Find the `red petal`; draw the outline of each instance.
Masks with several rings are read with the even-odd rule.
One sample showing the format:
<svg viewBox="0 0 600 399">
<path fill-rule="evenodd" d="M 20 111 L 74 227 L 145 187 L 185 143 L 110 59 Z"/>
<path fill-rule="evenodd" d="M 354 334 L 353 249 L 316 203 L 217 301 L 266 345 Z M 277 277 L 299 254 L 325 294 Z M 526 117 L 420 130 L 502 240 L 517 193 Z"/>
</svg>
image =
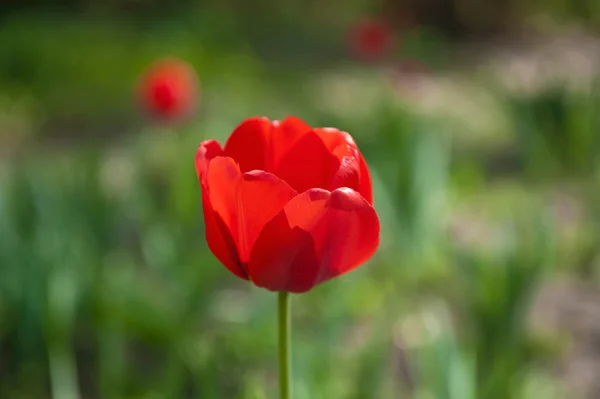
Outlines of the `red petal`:
<svg viewBox="0 0 600 399">
<path fill-rule="evenodd" d="M 269 119 L 262 117 L 254 117 L 245 120 L 234 130 L 228 139 L 224 148 L 224 155 L 234 159 L 239 165 L 242 172 L 246 172 L 252 170 L 265 170 L 267 165 L 266 160 L 269 155 L 269 145 L 272 127 Z"/>
<path fill-rule="evenodd" d="M 372 256 L 379 243 L 379 219 L 373 207 L 356 191 L 342 187 L 330 193 L 326 190 L 314 189 L 305 192 L 292 199 L 274 219 L 267 223 L 254 246 L 247 269 L 255 285 L 275 291 L 304 292 L 321 283 L 350 271 L 362 264 Z"/>
<path fill-rule="evenodd" d="M 239 167 L 232 158 L 224 157 L 216 157 L 211 162 L 208 170 L 207 183 L 210 203 L 215 212 L 223 221 L 236 245 L 240 261 L 244 263 L 248 261 L 251 249 L 265 224 L 281 211 L 285 204 L 297 194 L 288 184 L 274 175 L 263 171 L 256 170 L 242 174 Z"/>
<path fill-rule="evenodd" d="M 215 140 L 208 140 L 202 142 L 198 148 L 195 157 L 195 161 L 196 171 L 199 179 L 202 181 L 206 174 L 208 168 L 208 164 L 210 160 L 217 156 L 220 156 L 224 153 L 219 143 Z"/>
<path fill-rule="evenodd" d="M 293 116 L 289 116 L 282 121 L 273 121 L 273 130 L 271 140 L 271 144 L 272 162 L 269 171 L 274 171 L 277 167 L 283 157 L 296 142 L 304 135 L 311 131 L 312 128 L 307 124 L 298 118 Z"/>
<path fill-rule="evenodd" d="M 350 145 L 357 149 L 354 155 L 358 161 L 359 181 L 356 186 L 352 176 L 349 181 L 345 186 L 352 188 L 359 192 L 370 204 L 373 204 L 372 181 L 368 167 L 364 158 L 358 149 L 355 142 L 349 133 L 333 128 L 320 128 L 314 130 L 324 142 L 326 146 L 331 152 L 336 153 L 338 157 L 342 160 L 343 167 L 343 160 L 338 152 L 340 146 Z M 345 185 L 338 182 L 334 182 L 329 188 L 331 190 Z M 352 169 L 337 173 L 355 173 Z M 345 147 L 341 147 L 346 151 Z M 354 164 L 350 165 L 353 168 Z"/>
<path fill-rule="evenodd" d="M 313 130 L 323 141 L 328 149 L 332 151 L 337 147 L 343 144 L 348 144 L 357 147 L 355 142 L 349 133 L 340 130 L 335 128 L 317 128 Z"/>
<path fill-rule="evenodd" d="M 214 212 L 209 200 L 208 190 L 202 184 L 202 199 L 203 211 L 206 233 L 205 233 L 208 246 L 211 251 L 220 262 L 235 275 L 243 279 L 248 280 L 248 274 L 241 264 L 233 238 L 224 224 L 222 218 Z"/>
<path fill-rule="evenodd" d="M 360 175 L 359 192 L 372 206 L 373 202 L 373 194 L 372 181 L 369 169 L 365 159 L 359 151 L 358 155 L 358 159 L 360 166 Z"/>
<path fill-rule="evenodd" d="M 247 119 L 235 129 L 227 141 L 225 148 L 225 155 L 232 158 L 240 164 L 241 171 L 245 172 L 256 169 L 273 172 L 283 155 L 306 133 L 310 131 L 311 127 L 298 118 L 291 116 L 281 121 L 271 121 L 264 117 L 256 117 Z"/>
<path fill-rule="evenodd" d="M 358 159 L 358 150 L 350 145 L 346 144 L 342 144 L 333 151 L 333 155 L 340 160 L 339 167 L 330 184 L 327 188 L 330 191 L 343 187 L 347 187 L 357 191 L 359 190 L 360 180 L 360 167 Z"/>
<path fill-rule="evenodd" d="M 222 263 L 233 273 L 237 276 L 247 280 L 248 276 L 246 272 L 241 266 L 234 242 L 228 230 L 224 225 L 222 219 L 215 213 L 209 200 L 209 194 L 206 182 L 207 178 L 207 172 L 212 159 L 222 154 L 222 150 L 220 144 L 214 140 L 209 140 L 201 143 L 196 153 L 195 160 L 195 164 L 198 177 L 201 184 L 202 194 L 202 202 L 205 227 L 205 234 L 208 247 L 218 260 Z"/>
<path fill-rule="evenodd" d="M 340 165 L 340 161 L 325 146 L 322 140 L 313 132 L 309 132 L 297 141 L 282 158 L 276 170 L 275 174 L 285 181 L 292 187 L 299 192 L 303 192 L 312 188 L 318 188 L 327 189 L 329 186 Z"/>
</svg>

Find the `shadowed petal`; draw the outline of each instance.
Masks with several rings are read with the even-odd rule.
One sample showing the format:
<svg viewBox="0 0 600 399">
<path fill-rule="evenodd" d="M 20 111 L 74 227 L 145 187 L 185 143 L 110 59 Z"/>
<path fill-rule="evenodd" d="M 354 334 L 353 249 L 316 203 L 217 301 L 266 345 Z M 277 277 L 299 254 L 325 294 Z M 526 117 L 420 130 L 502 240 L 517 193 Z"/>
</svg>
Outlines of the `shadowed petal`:
<svg viewBox="0 0 600 399">
<path fill-rule="evenodd" d="M 243 268 L 238 255 L 235 243 L 228 229 L 219 215 L 215 213 L 210 203 L 207 189 L 202 185 L 202 202 L 204 219 L 206 232 L 205 234 L 208 247 L 218 260 L 229 270 L 237 276 L 248 281 L 248 276 L 247 271 Z"/>
<path fill-rule="evenodd" d="M 218 260 L 237 276 L 243 279 L 248 279 L 247 273 L 241 266 L 235 245 L 230 233 L 223 223 L 220 217 L 216 215 L 210 203 L 208 190 L 206 182 L 207 178 L 207 172 L 211 161 L 214 157 L 222 155 L 222 149 L 219 143 L 214 140 L 209 140 L 201 143 L 196 153 L 195 160 L 196 171 L 201 184 L 203 213 L 205 225 L 205 234 L 208 247 Z"/>
<path fill-rule="evenodd" d="M 359 151 L 358 155 L 358 159 L 360 167 L 360 175 L 359 192 L 372 206 L 373 202 L 373 194 L 372 181 L 369 169 L 365 159 Z"/>
<path fill-rule="evenodd" d="M 356 190 L 371 204 L 373 204 L 372 182 L 369 170 L 366 162 L 359 150 L 355 142 L 349 133 L 333 128 L 319 128 L 313 130 L 323 141 L 328 149 L 333 153 L 338 152 L 341 145 L 343 149 L 344 147 L 349 146 L 356 148 L 355 158 L 358 160 L 358 169 L 359 181 L 357 186 L 345 185 Z M 330 189 L 344 186 L 340 184 L 336 187 L 333 183 Z"/>
<path fill-rule="evenodd" d="M 220 156 L 224 153 L 219 143 L 215 140 L 208 140 L 202 142 L 199 146 L 196 152 L 195 159 L 195 166 L 198 177 L 202 182 L 202 177 L 206 175 L 206 172 L 208 168 L 208 164 L 210 160 L 217 156 Z"/>
<path fill-rule="evenodd" d="M 275 172 L 277 176 L 284 180 L 292 187 L 299 192 L 303 192 L 312 188 L 318 188 L 327 189 L 329 186 L 340 165 L 340 160 L 329 151 L 325 146 L 322 140 L 313 132 L 309 132 L 301 137 L 288 151 L 281 160 Z"/>
<path fill-rule="evenodd" d="M 241 171 L 245 172 L 256 169 L 273 172 L 283 155 L 305 134 L 310 131 L 311 127 L 298 118 L 291 116 L 281 121 L 271 121 L 265 117 L 256 117 L 250 118 L 241 123 L 233 132 L 227 141 L 225 146 L 224 155 L 232 158 L 239 163 Z"/>
<path fill-rule="evenodd" d="M 257 286 L 276 291 L 304 292 L 321 283 L 352 270 L 362 264 L 372 256 L 379 243 L 379 222 L 376 212 L 368 202 L 356 191 L 346 188 L 341 188 L 331 192 L 314 188 L 293 198 L 274 219 L 267 223 L 254 245 L 248 266 L 248 270 L 252 280 Z"/>
<path fill-rule="evenodd" d="M 271 122 L 268 118 L 262 117 L 253 117 L 246 120 L 236 127 L 226 142 L 224 149 L 224 155 L 233 159 L 239 164 L 241 172 L 246 172 L 254 169 L 265 170 L 266 163 L 266 159 L 269 154 L 269 145 L 272 127 Z"/>
<path fill-rule="evenodd" d="M 332 180 L 327 188 L 330 191 L 343 187 L 347 187 L 359 192 L 360 184 L 360 167 L 358 159 L 359 153 L 356 148 L 348 144 L 342 144 L 333 151 L 333 155 L 340 161 L 339 167 Z"/>
<path fill-rule="evenodd" d="M 274 175 L 263 171 L 256 170 L 242 174 L 239 167 L 233 159 L 226 157 L 217 157 L 212 160 L 208 171 L 207 182 L 210 203 L 215 212 L 223 221 L 236 245 L 239 259 L 243 264 L 247 262 L 253 245 L 265 224 L 281 211 L 284 205 L 297 194 L 287 183 Z"/>
<path fill-rule="evenodd" d="M 273 130 L 271 140 L 271 151 L 272 157 L 270 166 L 268 171 L 274 171 L 277 167 L 283 157 L 296 142 L 304 135 L 311 131 L 312 128 L 307 124 L 298 118 L 293 116 L 289 116 L 282 121 L 273 121 Z"/>
</svg>

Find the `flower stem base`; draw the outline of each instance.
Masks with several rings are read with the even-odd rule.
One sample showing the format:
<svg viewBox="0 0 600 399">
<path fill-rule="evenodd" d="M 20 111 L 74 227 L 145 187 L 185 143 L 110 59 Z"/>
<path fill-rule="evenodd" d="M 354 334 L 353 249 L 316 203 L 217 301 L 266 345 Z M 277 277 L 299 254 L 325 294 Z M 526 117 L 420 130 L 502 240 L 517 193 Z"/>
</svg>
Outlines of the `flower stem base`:
<svg viewBox="0 0 600 399">
<path fill-rule="evenodd" d="M 291 350 L 291 327 L 290 296 L 288 292 L 278 292 L 278 329 L 279 351 L 279 377 L 280 399 L 291 399 L 291 358 L 290 354 Z"/>
</svg>

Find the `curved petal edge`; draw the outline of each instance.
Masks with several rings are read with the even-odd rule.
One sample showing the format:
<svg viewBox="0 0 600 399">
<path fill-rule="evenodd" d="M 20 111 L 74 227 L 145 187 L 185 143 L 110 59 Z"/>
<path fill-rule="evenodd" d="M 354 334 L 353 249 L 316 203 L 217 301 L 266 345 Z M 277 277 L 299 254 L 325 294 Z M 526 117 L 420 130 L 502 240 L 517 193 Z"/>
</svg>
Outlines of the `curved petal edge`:
<svg viewBox="0 0 600 399">
<path fill-rule="evenodd" d="M 323 282 L 351 271 L 365 262 L 374 254 L 379 244 L 380 225 L 378 217 L 373 207 L 357 191 L 347 188 L 340 188 L 331 192 L 320 189 L 311 189 L 293 198 L 274 219 L 267 223 L 254 245 L 248 265 L 248 271 L 253 282 L 258 286 L 274 291 L 304 292 Z"/>
</svg>

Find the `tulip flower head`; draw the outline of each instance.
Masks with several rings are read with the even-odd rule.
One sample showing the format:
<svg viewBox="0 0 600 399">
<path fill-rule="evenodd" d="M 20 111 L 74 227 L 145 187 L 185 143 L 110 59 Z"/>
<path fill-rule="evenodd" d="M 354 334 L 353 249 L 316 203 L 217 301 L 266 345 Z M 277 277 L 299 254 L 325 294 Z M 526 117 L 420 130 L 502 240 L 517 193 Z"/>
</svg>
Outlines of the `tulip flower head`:
<svg viewBox="0 0 600 399">
<path fill-rule="evenodd" d="M 392 49 L 394 42 L 394 36 L 393 31 L 389 25 L 384 21 L 376 19 L 367 19 L 357 22 L 351 29 L 349 39 L 352 52 L 362 59 L 371 60 L 380 59 Z"/>
<path fill-rule="evenodd" d="M 202 191 L 202 201 L 208 246 L 212 252 L 233 274 L 268 290 L 299 293 L 307 291 L 319 284 L 351 271 L 368 260 L 379 246 L 380 221 L 373 206 L 372 184 L 369 169 L 354 140 L 348 133 L 332 128 L 312 128 L 298 118 L 288 117 L 282 121 L 272 121 L 263 117 L 253 117 L 242 122 L 232 133 L 223 147 L 215 140 L 201 142 L 196 154 L 195 164 Z"/>
<path fill-rule="evenodd" d="M 156 62 L 142 75 L 139 87 L 140 100 L 144 109 L 152 116 L 164 121 L 177 120 L 191 115 L 196 104 L 199 95 L 197 77 L 192 67 L 184 61 L 176 59 L 164 59 Z"/>
</svg>

